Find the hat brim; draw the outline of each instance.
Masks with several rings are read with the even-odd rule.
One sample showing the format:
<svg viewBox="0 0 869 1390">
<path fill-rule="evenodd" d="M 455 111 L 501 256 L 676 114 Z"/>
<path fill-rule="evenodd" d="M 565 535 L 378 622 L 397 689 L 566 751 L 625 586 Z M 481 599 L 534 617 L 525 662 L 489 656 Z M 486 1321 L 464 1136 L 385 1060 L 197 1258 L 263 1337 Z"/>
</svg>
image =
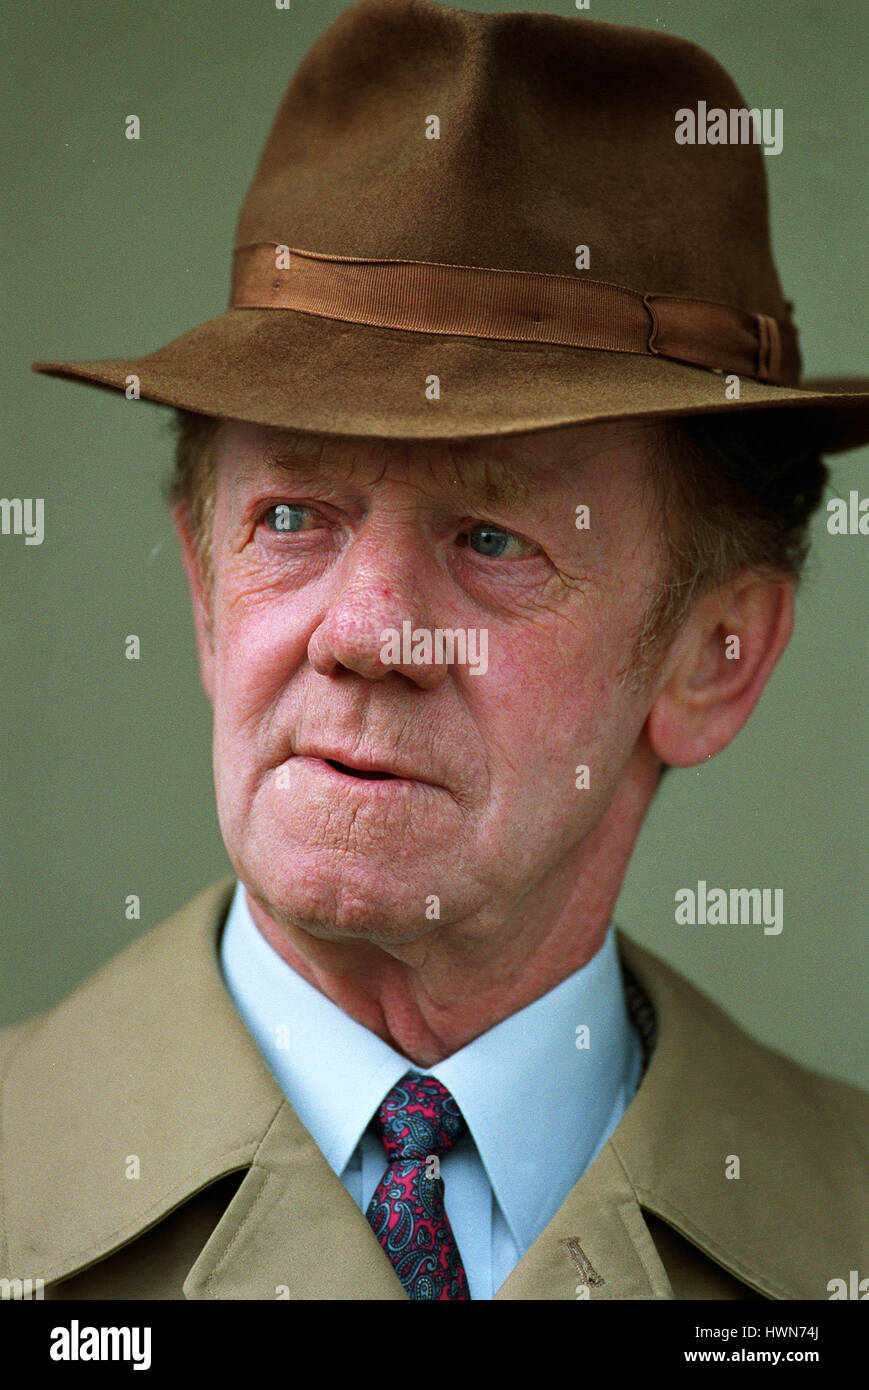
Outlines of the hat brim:
<svg viewBox="0 0 869 1390">
<path fill-rule="evenodd" d="M 123 391 L 135 375 L 142 399 L 213 416 L 316 433 L 401 439 L 466 438 L 526 433 L 586 423 L 759 409 L 798 410 L 820 449 L 833 453 L 869 442 L 869 379 L 807 381 L 799 390 L 740 378 L 738 401 L 725 396 L 725 375 L 654 356 L 434 334 L 368 326 L 289 310 L 230 309 L 144 357 L 84 362 L 38 361 L 34 371 Z M 430 400 L 425 388 L 432 377 L 438 377 L 440 397 Z"/>
</svg>

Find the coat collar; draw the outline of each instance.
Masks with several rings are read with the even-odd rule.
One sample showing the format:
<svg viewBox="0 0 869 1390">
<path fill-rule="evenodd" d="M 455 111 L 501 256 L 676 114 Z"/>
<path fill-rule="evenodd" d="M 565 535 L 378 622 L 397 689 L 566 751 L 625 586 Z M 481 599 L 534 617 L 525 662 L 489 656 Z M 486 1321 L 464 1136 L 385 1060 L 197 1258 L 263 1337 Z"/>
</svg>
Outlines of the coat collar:
<svg viewBox="0 0 869 1390">
<path fill-rule="evenodd" d="M 191 1298 L 275 1297 L 275 1287 L 287 1285 L 295 1297 L 352 1298 L 405 1296 L 354 1203 L 290 1108 L 231 1002 L 220 973 L 217 943 L 234 887 L 227 879 L 199 894 L 186 908 L 130 945 L 54 1008 L 13 1032 L 3 1114 L 7 1266 L 55 1283 L 128 1243 L 223 1174 L 249 1171 L 188 1276 L 184 1292 Z M 587 1261 L 591 1298 L 668 1298 L 673 1294 L 639 1210 L 652 1211 L 716 1263 L 768 1298 L 824 1298 L 826 1282 L 848 1258 L 846 1225 L 830 1213 L 860 1209 L 862 1174 L 847 1158 L 855 1148 L 832 1097 L 860 1093 L 821 1078 L 755 1043 L 668 966 L 619 933 L 619 953 L 655 1007 L 658 1042 L 640 1089 L 608 1144 L 503 1286 L 498 1297 L 571 1297 Z M 724 1176 L 732 1156 L 739 1159 L 740 1178 Z M 323 1249 L 341 1249 L 340 1260 L 324 1262 Z"/>
</svg>

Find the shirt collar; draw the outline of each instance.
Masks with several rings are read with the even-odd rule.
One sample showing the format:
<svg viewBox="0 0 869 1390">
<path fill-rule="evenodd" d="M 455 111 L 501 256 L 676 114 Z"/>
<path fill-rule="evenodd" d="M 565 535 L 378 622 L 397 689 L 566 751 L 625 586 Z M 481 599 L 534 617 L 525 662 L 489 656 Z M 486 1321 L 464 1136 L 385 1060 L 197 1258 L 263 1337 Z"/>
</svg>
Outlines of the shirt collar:
<svg viewBox="0 0 869 1390">
<path fill-rule="evenodd" d="M 614 930 L 610 928 L 597 955 L 549 992 L 500 1023 L 439 1064 L 425 1070 L 449 1089 L 466 1119 L 496 1197 L 521 1249 L 531 1244 L 605 1143 L 633 1094 L 639 1075 L 642 1054 L 626 1010 Z M 336 1174 L 341 1175 L 385 1094 L 408 1069 L 423 1070 L 342 1011 L 282 960 L 254 925 L 240 882 L 236 888 L 221 942 L 221 964 L 228 991 L 286 1097 Z M 546 1158 L 546 1180 L 541 1182 L 541 1151 Z"/>
</svg>

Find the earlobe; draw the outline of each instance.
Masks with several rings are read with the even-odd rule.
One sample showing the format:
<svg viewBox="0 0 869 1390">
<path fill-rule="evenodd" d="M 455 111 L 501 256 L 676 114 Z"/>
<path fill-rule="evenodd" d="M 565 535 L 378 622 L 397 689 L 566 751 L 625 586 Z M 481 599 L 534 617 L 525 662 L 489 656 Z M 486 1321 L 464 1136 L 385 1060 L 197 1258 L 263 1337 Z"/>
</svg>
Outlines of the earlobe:
<svg viewBox="0 0 869 1390">
<path fill-rule="evenodd" d="M 747 574 L 698 599 L 678 633 L 665 664 L 665 675 L 647 719 L 646 733 L 656 756 L 665 764 L 684 767 L 700 764 L 724 749 L 746 723 L 790 637 L 793 624 L 793 583 L 788 576 L 769 577 Z"/>
<path fill-rule="evenodd" d="M 180 544 L 182 559 L 190 591 L 202 686 L 210 702 L 214 703 L 213 693 L 214 657 L 211 630 L 211 593 L 203 580 L 199 559 L 186 507 L 180 502 L 173 508 L 173 517 Z"/>
</svg>

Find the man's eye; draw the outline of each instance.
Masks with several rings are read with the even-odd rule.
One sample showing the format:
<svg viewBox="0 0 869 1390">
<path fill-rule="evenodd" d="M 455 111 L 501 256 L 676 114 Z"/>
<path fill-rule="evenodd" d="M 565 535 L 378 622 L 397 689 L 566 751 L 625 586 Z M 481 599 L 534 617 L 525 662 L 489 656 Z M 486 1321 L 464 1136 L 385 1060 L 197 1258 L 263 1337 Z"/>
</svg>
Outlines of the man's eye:
<svg viewBox="0 0 869 1390">
<path fill-rule="evenodd" d="M 306 521 L 310 515 L 308 508 L 297 505 L 282 503 L 269 507 L 265 514 L 264 519 L 269 529 L 279 533 L 297 532 L 304 529 Z"/>
<path fill-rule="evenodd" d="M 466 534 L 466 542 L 479 554 L 494 558 L 500 558 L 506 555 L 510 558 L 536 553 L 537 548 L 514 534 L 488 524 L 479 524 Z"/>
</svg>

